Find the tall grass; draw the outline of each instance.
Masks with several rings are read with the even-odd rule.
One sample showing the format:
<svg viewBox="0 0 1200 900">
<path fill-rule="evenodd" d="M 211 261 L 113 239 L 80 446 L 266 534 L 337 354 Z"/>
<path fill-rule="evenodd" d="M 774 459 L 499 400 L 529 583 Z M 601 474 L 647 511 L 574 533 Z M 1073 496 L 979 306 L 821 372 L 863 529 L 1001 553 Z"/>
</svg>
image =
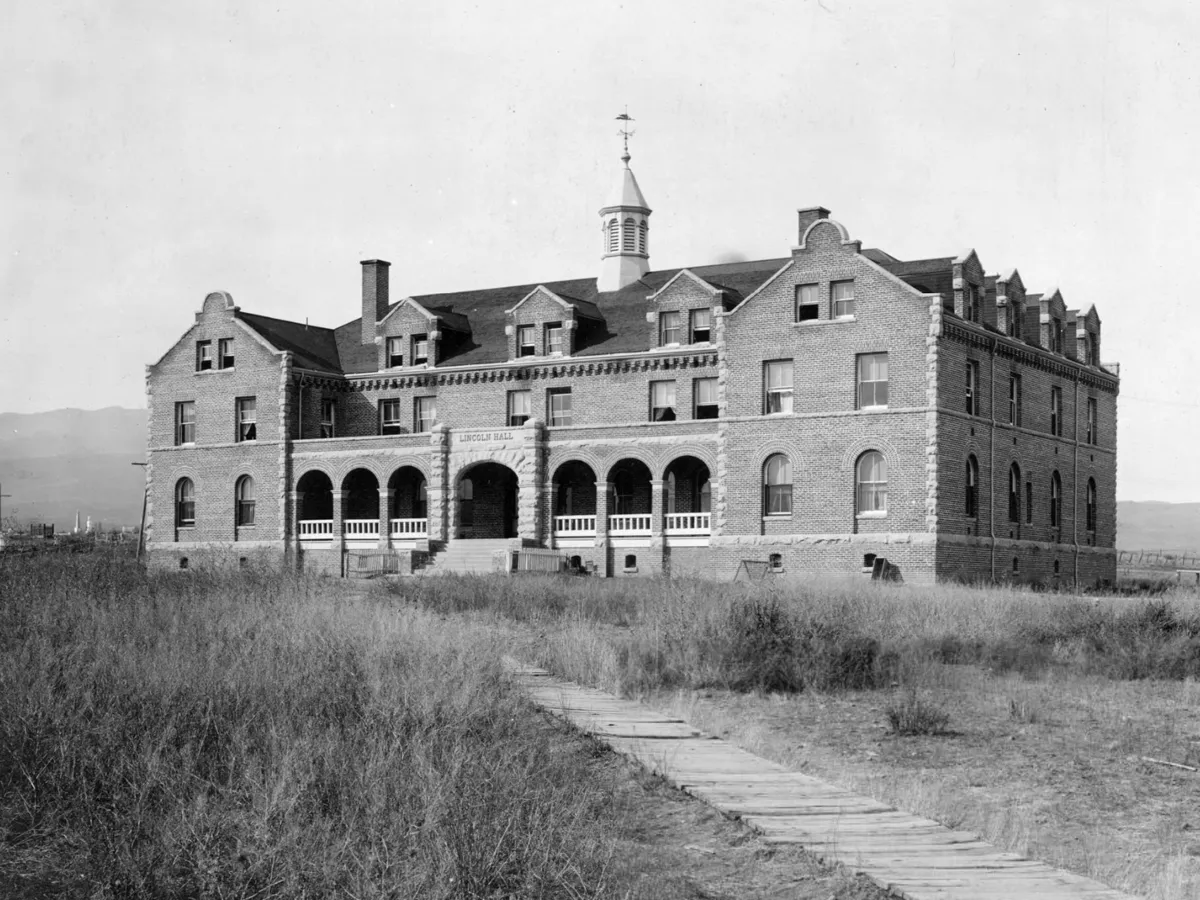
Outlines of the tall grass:
<svg viewBox="0 0 1200 900">
<path fill-rule="evenodd" d="M 623 897 L 608 836 L 618 811 L 604 782 L 590 777 L 587 754 L 552 740 L 501 676 L 486 638 L 443 628 L 426 611 L 402 611 L 345 593 L 337 582 L 316 582 L 268 569 L 147 576 L 125 561 L 93 555 L 0 564 L 0 893 L 6 896 L 187 897 Z"/>
</svg>

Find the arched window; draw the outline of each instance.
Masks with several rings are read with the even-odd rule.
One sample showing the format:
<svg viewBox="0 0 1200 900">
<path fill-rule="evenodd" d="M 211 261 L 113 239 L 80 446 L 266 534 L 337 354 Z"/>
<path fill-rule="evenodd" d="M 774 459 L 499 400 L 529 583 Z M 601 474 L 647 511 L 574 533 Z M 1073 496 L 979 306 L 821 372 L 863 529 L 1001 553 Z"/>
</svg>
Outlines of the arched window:
<svg viewBox="0 0 1200 900">
<path fill-rule="evenodd" d="M 607 253 L 615 253 L 619 251 L 619 226 L 616 218 L 609 221 L 607 228 Z"/>
<path fill-rule="evenodd" d="M 861 456 L 856 467 L 857 499 L 856 512 L 860 514 L 869 513 L 885 513 L 887 509 L 887 466 L 883 455 L 877 451 L 868 451 Z"/>
<path fill-rule="evenodd" d="M 635 242 L 636 226 L 633 218 L 626 218 L 623 223 L 622 250 L 626 252 L 633 252 L 635 249 Z"/>
<path fill-rule="evenodd" d="M 976 518 L 978 514 L 978 464 L 974 455 L 969 455 L 966 461 L 965 484 L 965 515 L 969 518 Z"/>
<path fill-rule="evenodd" d="M 1021 475 L 1019 465 L 1013 462 L 1010 470 L 1008 510 L 1010 523 L 1020 523 L 1021 501 Z"/>
<path fill-rule="evenodd" d="M 236 525 L 240 527 L 251 526 L 255 524 L 255 484 L 252 476 L 246 475 L 238 479 L 235 488 L 236 516 Z"/>
<path fill-rule="evenodd" d="M 176 514 L 176 527 L 191 527 L 195 525 L 195 495 L 193 481 L 189 478 L 182 478 L 177 482 L 175 498 Z"/>
<path fill-rule="evenodd" d="M 647 251 L 647 240 L 648 226 L 647 222 L 643 220 L 638 227 L 638 252 L 645 254 Z"/>
<path fill-rule="evenodd" d="M 1086 490 L 1086 529 L 1089 531 L 1095 531 L 1097 526 L 1097 493 L 1095 479 L 1089 478 Z"/>
<path fill-rule="evenodd" d="M 764 465 L 764 515 L 780 515 L 792 513 L 792 471 L 790 461 L 784 454 L 777 454 L 770 457 Z"/>
<path fill-rule="evenodd" d="M 1050 502 L 1050 525 L 1053 527 L 1060 527 L 1062 523 L 1061 512 L 1062 494 L 1060 474 L 1054 470 L 1051 479 Z"/>
</svg>

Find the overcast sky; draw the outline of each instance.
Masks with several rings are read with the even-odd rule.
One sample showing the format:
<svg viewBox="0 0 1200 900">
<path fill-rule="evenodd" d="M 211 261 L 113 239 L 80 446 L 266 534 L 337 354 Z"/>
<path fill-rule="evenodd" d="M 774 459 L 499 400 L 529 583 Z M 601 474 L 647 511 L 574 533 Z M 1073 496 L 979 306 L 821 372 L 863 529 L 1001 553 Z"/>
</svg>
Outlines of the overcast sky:
<svg viewBox="0 0 1200 900">
<path fill-rule="evenodd" d="M 1187 3 L 909 0 L 905 2 L 500 2 L 256 3 L 44 0 L 2 4 L 0 36 L 0 412 L 144 405 L 144 371 L 187 329 L 206 292 L 223 288 L 247 311 L 334 327 L 358 315 L 361 258 L 392 260 L 392 296 L 587 276 L 598 272 L 598 212 L 620 166 L 616 116 L 626 105 L 636 120 L 632 164 L 653 211 L 652 253 L 654 268 L 787 255 L 795 242 L 795 208 L 824 204 L 856 239 L 905 259 L 949 255 L 974 246 L 989 273 L 1017 266 L 1032 293 L 1059 285 L 1070 308 L 1096 304 L 1103 322 L 1103 359 L 1122 363 L 1118 499 L 1200 501 L 1200 479 L 1179 479 L 1200 446 L 1193 358 L 1200 329 L 1200 293 L 1190 282 L 1200 234 L 1197 57 L 1200 17 Z"/>
</svg>

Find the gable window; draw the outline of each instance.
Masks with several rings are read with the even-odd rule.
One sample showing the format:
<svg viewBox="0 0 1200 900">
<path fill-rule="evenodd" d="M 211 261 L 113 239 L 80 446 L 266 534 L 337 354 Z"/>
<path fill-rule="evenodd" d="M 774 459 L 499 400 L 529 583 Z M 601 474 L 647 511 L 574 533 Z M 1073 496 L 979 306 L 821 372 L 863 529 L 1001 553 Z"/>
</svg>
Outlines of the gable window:
<svg viewBox="0 0 1200 900">
<path fill-rule="evenodd" d="M 419 334 L 412 337 L 412 348 L 411 355 L 412 365 L 419 365 L 426 364 L 428 360 L 429 349 L 428 334 Z"/>
<path fill-rule="evenodd" d="M 681 315 L 679 311 L 661 312 L 659 317 L 660 335 L 660 347 L 680 343 Z"/>
<path fill-rule="evenodd" d="M 856 310 L 853 281 L 842 281 L 832 283 L 831 287 L 833 311 L 834 318 L 846 318 L 855 316 Z"/>
<path fill-rule="evenodd" d="M 790 461 L 784 454 L 777 454 L 768 458 L 763 468 L 764 500 L 764 515 L 790 515 L 792 511 L 792 471 Z"/>
<path fill-rule="evenodd" d="M 237 423 L 236 442 L 256 441 L 256 397 L 251 397 L 239 398 L 235 401 Z"/>
<path fill-rule="evenodd" d="M 536 356 L 536 342 L 535 327 L 531 325 L 518 326 L 517 333 L 518 357 Z"/>
<path fill-rule="evenodd" d="M 707 343 L 711 341 L 711 328 L 712 310 L 708 308 L 693 309 L 690 314 L 691 323 L 691 343 Z"/>
<path fill-rule="evenodd" d="M 859 515 L 882 514 L 887 512 L 887 462 L 879 451 L 868 451 L 861 456 L 856 467 L 857 497 L 857 507 L 856 511 Z"/>
<path fill-rule="evenodd" d="M 531 416 L 531 391 L 527 390 L 508 391 L 508 415 L 507 420 L 509 426 L 522 426 Z"/>
<path fill-rule="evenodd" d="M 966 463 L 965 484 L 965 515 L 969 518 L 977 518 L 978 514 L 978 464 L 974 455 L 968 455 Z"/>
<path fill-rule="evenodd" d="M 402 337 L 388 337 L 386 343 L 386 367 L 403 367 L 403 359 L 404 341 Z"/>
<path fill-rule="evenodd" d="M 977 361 L 970 360 L 966 362 L 965 381 L 965 408 L 968 415 L 980 415 L 979 392 L 979 365 Z"/>
<path fill-rule="evenodd" d="M 572 424 L 573 414 L 571 388 L 553 388 L 548 390 L 547 395 L 548 418 L 550 426 L 568 426 Z"/>
<path fill-rule="evenodd" d="M 1086 530 L 1093 533 L 1097 527 L 1097 490 L 1094 478 L 1089 478 L 1086 489 L 1086 499 L 1085 514 Z"/>
<path fill-rule="evenodd" d="M 1050 433 L 1055 436 L 1062 436 L 1062 390 L 1058 387 L 1051 387 L 1051 394 L 1050 425 Z"/>
<path fill-rule="evenodd" d="M 676 381 L 656 381 L 650 383 L 651 391 L 651 421 L 674 421 L 676 417 Z"/>
<path fill-rule="evenodd" d="M 401 406 L 399 398 L 381 400 L 379 406 L 379 434 L 384 435 L 401 434 L 403 430 L 401 422 Z"/>
<path fill-rule="evenodd" d="M 191 445 L 195 443 L 196 432 L 195 417 L 195 401 L 183 401 L 175 404 L 175 446 Z"/>
<path fill-rule="evenodd" d="M 213 368 L 212 345 L 210 340 L 196 342 L 196 371 L 208 371 Z"/>
<path fill-rule="evenodd" d="M 968 321 L 975 322 L 979 322 L 979 311 L 978 290 L 976 286 L 968 283 L 964 288 L 963 299 L 963 318 Z"/>
<path fill-rule="evenodd" d="M 820 318 L 819 295 L 819 285 L 815 284 L 796 286 L 795 311 L 795 322 L 816 320 Z"/>
<path fill-rule="evenodd" d="M 1054 317 L 1050 323 L 1050 348 L 1053 352 L 1061 354 L 1063 352 L 1064 340 L 1064 327 L 1061 319 Z"/>
<path fill-rule="evenodd" d="M 793 360 L 782 360 L 764 363 L 764 413 L 769 414 L 784 414 L 793 412 Z"/>
<path fill-rule="evenodd" d="M 1011 523 L 1020 523 L 1021 499 L 1020 495 L 1021 485 L 1021 475 L 1019 466 L 1014 462 L 1010 468 L 1008 499 L 1008 518 Z"/>
<path fill-rule="evenodd" d="M 1052 527 L 1061 527 L 1062 523 L 1062 496 L 1061 479 L 1058 471 L 1053 471 L 1051 479 L 1051 483 L 1049 517 L 1049 522 Z"/>
<path fill-rule="evenodd" d="M 1088 398 L 1087 403 L 1087 419 L 1086 442 L 1091 445 L 1096 445 L 1098 442 L 1098 403 L 1096 398 Z"/>
<path fill-rule="evenodd" d="M 191 479 L 184 477 L 177 482 L 175 497 L 175 514 L 177 527 L 193 527 L 195 523 L 195 496 L 194 485 Z"/>
<path fill-rule="evenodd" d="M 1086 349 L 1086 363 L 1091 366 L 1100 367 L 1099 354 L 1099 347 L 1097 339 L 1089 333 L 1087 338 Z"/>
<path fill-rule="evenodd" d="M 564 351 L 564 330 L 561 322 L 546 324 L 545 333 L 546 351 L 548 355 L 562 355 Z"/>
<path fill-rule="evenodd" d="M 714 419 L 719 417 L 719 409 L 717 391 L 717 378 L 698 378 L 693 381 L 694 399 L 694 410 L 693 419 Z"/>
<path fill-rule="evenodd" d="M 1020 374 L 1010 374 L 1009 393 L 1009 414 L 1010 424 L 1015 426 L 1020 427 L 1022 423 L 1022 382 Z"/>
<path fill-rule="evenodd" d="M 320 434 L 321 438 L 331 438 L 335 437 L 336 431 L 336 403 L 334 399 L 330 398 L 323 398 L 321 404 L 321 413 Z"/>
<path fill-rule="evenodd" d="M 858 408 L 884 407 L 888 406 L 888 353 L 860 354 L 857 358 Z"/>
<path fill-rule="evenodd" d="M 414 432 L 420 433 L 429 432 L 436 418 L 436 398 L 432 396 L 415 397 L 413 414 Z"/>
<path fill-rule="evenodd" d="M 253 526 L 255 522 L 255 485 L 254 480 L 249 474 L 238 479 L 235 489 L 235 502 L 236 506 L 235 519 L 237 527 Z"/>
<path fill-rule="evenodd" d="M 234 367 L 235 361 L 232 338 L 219 339 L 218 346 L 218 365 L 220 369 L 230 369 Z"/>
</svg>

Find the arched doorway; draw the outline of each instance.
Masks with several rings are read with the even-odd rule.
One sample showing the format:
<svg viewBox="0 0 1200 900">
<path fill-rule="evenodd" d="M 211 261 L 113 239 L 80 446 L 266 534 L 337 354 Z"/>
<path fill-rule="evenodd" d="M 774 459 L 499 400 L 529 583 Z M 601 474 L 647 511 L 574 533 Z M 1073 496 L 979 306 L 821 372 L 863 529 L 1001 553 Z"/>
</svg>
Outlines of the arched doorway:
<svg viewBox="0 0 1200 900">
<path fill-rule="evenodd" d="M 460 477 L 458 484 L 458 513 L 456 537 L 471 539 L 491 539 L 516 537 L 518 533 L 518 477 L 512 470 L 502 464 L 487 462 L 469 467 Z"/>
<path fill-rule="evenodd" d="M 299 521 L 299 532 L 297 536 L 302 540 L 330 540 L 332 536 L 333 505 L 331 480 L 323 471 L 314 470 L 305 473 L 297 483 L 296 489 L 299 494 L 297 517 Z"/>
<path fill-rule="evenodd" d="M 683 456 L 672 461 L 665 471 L 666 501 L 665 534 L 710 534 L 711 490 L 710 471 L 703 461 L 691 456 Z"/>
<path fill-rule="evenodd" d="M 609 515 L 619 515 L 650 514 L 652 510 L 651 499 L 651 471 L 645 463 L 635 459 L 622 459 L 613 466 L 608 476 L 609 490 Z"/>
<path fill-rule="evenodd" d="M 380 511 L 378 478 L 371 471 L 360 468 L 348 473 L 341 484 L 344 492 L 343 509 L 343 530 L 348 539 L 375 540 L 379 538 L 379 517 Z"/>
<path fill-rule="evenodd" d="M 391 506 L 389 514 L 392 537 L 418 537 L 427 535 L 428 502 L 427 497 L 427 482 L 423 473 L 417 468 L 410 466 L 403 466 L 391 474 L 388 483 L 388 487 L 391 493 Z"/>
</svg>

